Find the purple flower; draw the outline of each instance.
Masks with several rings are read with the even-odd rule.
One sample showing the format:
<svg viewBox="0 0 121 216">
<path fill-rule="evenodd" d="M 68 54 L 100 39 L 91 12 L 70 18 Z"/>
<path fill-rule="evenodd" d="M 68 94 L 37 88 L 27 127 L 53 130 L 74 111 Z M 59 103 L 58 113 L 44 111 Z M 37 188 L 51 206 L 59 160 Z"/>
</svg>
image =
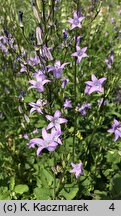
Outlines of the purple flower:
<svg viewBox="0 0 121 216">
<path fill-rule="evenodd" d="M 80 112 L 81 115 L 84 116 L 88 113 L 86 113 L 86 109 L 87 109 L 91 108 L 91 104 L 89 103 L 84 103 L 80 108 L 79 104 L 76 108 L 77 111 Z"/>
<path fill-rule="evenodd" d="M 37 27 L 36 29 L 36 33 L 37 45 L 42 45 L 42 31 L 40 27 Z"/>
<path fill-rule="evenodd" d="M 56 110 L 54 116 L 46 115 L 46 118 L 50 121 L 51 121 L 47 127 L 47 130 L 53 128 L 54 126 L 57 130 L 61 131 L 60 123 L 61 124 L 68 122 L 67 121 L 67 119 L 61 118 L 60 119 L 61 113 L 59 110 Z"/>
<path fill-rule="evenodd" d="M 69 81 L 69 79 L 68 79 L 64 77 L 63 79 L 62 77 L 62 83 L 61 87 L 64 88 L 65 88 L 67 84 Z"/>
<path fill-rule="evenodd" d="M 92 75 L 91 78 L 92 76 L 92 81 L 88 81 L 84 83 L 86 83 L 86 86 L 85 93 L 90 94 L 93 92 L 99 92 L 103 93 L 104 92 L 104 88 L 102 86 L 104 82 L 107 78 L 103 77 L 104 78 L 97 79 L 95 75 L 93 73 Z"/>
<path fill-rule="evenodd" d="M 121 15 L 121 8 L 118 12 L 119 15 Z"/>
<path fill-rule="evenodd" d="M 109 36 L 108 35 L 108 32 L 105 32 L 105 37 Z"/>
<path fill-rule="evenodd" d="M 70 173 L 74 173 L 77 179 L 79 176 L 79 175 L 83 174 L 83 170 L 82 172 L 83 166 L 81 161 L 79 164 L 77 164 L 71 163 L 71 164 L 73 168 L 70 172 Z"/>
<path fill-rule="evenodd" d="M 108 59 L 105 60 L 105 62 L 108 68 L 110 69 L 114 61 L 114 52 L 112 50 L 108 58 Z"/>
<path fill-rule="evenodd" d="M 64 106 L 64 109 L 71 108 L 72 108 L 72 105 L 71 100 L 67 99 L 66 99 L 63 106 Z"/>
<path fill-rule="evenodd" d="M 52 48 L 47 48 L 46 45 L 42 45 L 44 46 L 40 49 L 40 55 L 44 58 L 48 60 L 53 60 L 52 53 L 51 55 L 50 49 Z"/>
<path fill-rule="evenodd" d="M 31 112 L 37 111 L 39 113 L 43 114 L 43 112 L 42 111 L 44 106 L 47 102 L 44 101 L 40 99 L 38 99 L 36 103 L 32 102 L 31 102 L 28 104 L 34 108 L 31 108 L 30 113 L 31 114 L 33 113 Z"/>
<path fill-rule="evenodd" d="M 59 130 L 54 129 L 56 128 L 52 128 L 51 132 L 53 133 L 53 137 L 54 141 L 61 145 L 62 143 L 60 137 L 62 134 L 63 133 Z"/>
<path fill-rule="evenodd" d="M 58 60 L 56 60 L 54 64 L 54 66 L 50 66 L 50 65 L 47 66 L 48 70 L 48 72 L 53 71 L 53 76 L 58 79 L 59 78 L 61 78 L 63 69 L 64 69 L 65 65 L 70 64 L 69 62 L 65 63 L 64 62 L 61 66 L 61 62 Z"/>
<path fill-rule="evenodd" d="M 104 100 L 104 98 L 102 98 L 97 101 L 98 103 L 98 105 L 100 108 L 103 102 L 104 106 L 107 104 L 108 100 Z"/>
<path fill-rule="evenodd" d="M 29 138 L 27 133 L 26 133 L 23 135 L 24 139 L 28 139 Z"/>
<path fill-rule="evenodd" d="M 64 42 L 66 40 L 68 36 L 68 33 L 65 28 L 63 31 L 63 36 Z"/>
<path fill-rule="evenodd" d="M 44 85 L 49 82 L 51 82 L 51 81 L 46 79 L 42 80 L 44 79 L 39 75 L 38 74 L 34 77 L 36 77 L 36 82 L 35 80 L 31 80 L 28 82 L 32 84 L 31 88 L 30 86 L 28 90 L 34 88 L 38 90 L 38 92 L 43 92 L 44 90 Z"/>
<path fill-rule="evenodd" d="M 73 25 L 70 27 L 70 31 L 71 30 L 77 27 L 79 28 L 83 28 L 82 27 L 81 23 L 85 17 L 81 16 L 80 17 L 78 16 L 76 11 L 74 11 L 73 15 L 73 19 L 71 18 L 69 18 L 68 22 L 69 22 Z"/>
<path fill-rule="evenodd" d="M 115 21 L 115 18 L 113 16 L 111 19 L 112 25 Z"/>
<path fill-rule="evenodd" d="M 23 64 L 22 63 L 20 64 L 21 66 L 20 72 L 27 72 L 27 67 Z"/>
<path fill-rule="evenodd" d="M 23 99 L 25 95 L 25 90 L 21 90 L 20 95 L 17 97 L 19 98 L 23 100 Z"/>
<path fill-rule="evenodd" d="M 43 81 L 46 77 L 45 72 L 44 70 L 36 69 L 35 70 L 36 73 L 34 73 L 33 72 L 32 77 L 36 77 L 36 75 L 40 76 L 42 79 Z"/>
<path fill-rule="evenodd" d="M 36 57 L 31 57 L 27 60 L 27 64 L 31 66 L 37 66 L 40 62 L 40 60 L 38 56 L 34 56 Z"/>
<path fill-rule="evenodd" d="M 76 46 L 76 48 L 77 52 L 74 53 L 70 56 L 77 57 L 77 63 L 80 63 L 83 57 L 84 58 L 89 56 L 85 53 L 87 49 L 87 47 L 82 48 L 82 49 L 78 46 Z"/>
<path fill-rule="evenodd" d="M 80 43 L 80 39 L 84 36 L 78 36 L 76 40 L 76 46 L 79 46 Z"/>
<path fill-rule="evenodd" d="M 34 148 L 36 144 L 38 146 L 37 153 L 37 155 L 41 155 L 42 154 L 42 150 L 45 149 L 46 149 L 51 152 L 52 150 L 53 152 L 56 148 L 59 142 L 60 145 L 60 138 L 59 140 L 60 133 L 59 135 L 55 134 L 58 133 L 54 131 L 56 130 L 51 130 L 51 133 L 47 133 L 46 129 L 44 127 L 42 130 L 42 138 L 44 139 L 39 138 L 35 138 L 30 140 L 29 144 L 29 148 Z"/>
<path fill-rule="evenodd" d="M 115 135 L 114 141 L 117 141 L 118 138 L 121 137 L 121 125 L 115 118 L 114 120 L 114 124 L 113 124 L 111 129 L 108 130 L 109 133 L 114 133 Z"/>
<path fill-rule="evenodd" d="M 35 129 L 33 132 L 33 134 L 38 134 L 39 133 L 38 129 Z"/>
</svg>

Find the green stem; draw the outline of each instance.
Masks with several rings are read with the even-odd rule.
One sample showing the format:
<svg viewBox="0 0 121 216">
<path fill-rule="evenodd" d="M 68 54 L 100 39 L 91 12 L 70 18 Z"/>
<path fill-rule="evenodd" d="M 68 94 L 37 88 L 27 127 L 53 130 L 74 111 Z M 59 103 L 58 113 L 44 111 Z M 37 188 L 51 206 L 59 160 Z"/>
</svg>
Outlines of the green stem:
<svg viewBox="0 0 121 216">
<path fill-rule="evenodd" d="M 74 106 L 76 106 L 76 102 L 77 96 L 76 92 L 77 86 L 77 64 L 76 59 L 75 57 L 74 68 Z M 75 145 L 76 131 L 77 121 L 77 117 L 75 113 L 74 118 L 74 128 L 73 143 L 73 154 L 72 152 L 73 157 L 73 161 L 74 163 L 75 149 Z M 77 37 L 75 37 L 75 52 L 76 50 L 76 43 Z"/>
<path fill-rule="evenodd" d="M 53 194 L 53 200 L 57 199 L 56 198 L 56 175 L 54 171 L 54 181 Z M 54 167 L 56 167 L 56 163 L 55 154 L 53 154 L 54 160 Z"/>
</svg>

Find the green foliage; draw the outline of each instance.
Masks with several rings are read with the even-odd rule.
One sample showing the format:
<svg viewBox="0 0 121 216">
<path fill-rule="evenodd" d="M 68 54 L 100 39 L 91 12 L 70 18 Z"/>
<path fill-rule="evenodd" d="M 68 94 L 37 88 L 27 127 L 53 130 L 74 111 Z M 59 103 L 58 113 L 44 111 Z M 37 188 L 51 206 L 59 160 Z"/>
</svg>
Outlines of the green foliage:
<svg viewBox="0 0 121 216">
<path fill-rule="evenodd" d="M 21 185 L 16 185 L 14 189 L 14 192 L 21 195 L 24 193 L 29 191 L 29 189 L 27 185 L 25 185 L 19 184 Z"/>
</svg>

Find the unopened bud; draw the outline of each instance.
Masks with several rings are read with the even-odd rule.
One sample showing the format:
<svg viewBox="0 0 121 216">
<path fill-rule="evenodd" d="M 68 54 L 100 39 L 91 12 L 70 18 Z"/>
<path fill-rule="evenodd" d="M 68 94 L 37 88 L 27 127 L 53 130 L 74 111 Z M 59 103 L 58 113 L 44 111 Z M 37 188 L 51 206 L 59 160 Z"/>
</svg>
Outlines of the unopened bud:
<svg viewBox="0 0 121 216">
<path fill-rule="evenodd" d="M 19 11 L 19 15 L 20 27 L 23 28 L 23 12 L 21 11 Z"/>
<path fill-rule="evenodd" d="M 32 6 L 34 15 L 40 24 L 40 17 L 37 10 L 35 6 Z"/>
<path fill-rule="evenodd" d="M 37 45 L 42 45 L 42 31 L 40 27 L 37 27 L 36 29 L 36 33 Z"/>
</svg>

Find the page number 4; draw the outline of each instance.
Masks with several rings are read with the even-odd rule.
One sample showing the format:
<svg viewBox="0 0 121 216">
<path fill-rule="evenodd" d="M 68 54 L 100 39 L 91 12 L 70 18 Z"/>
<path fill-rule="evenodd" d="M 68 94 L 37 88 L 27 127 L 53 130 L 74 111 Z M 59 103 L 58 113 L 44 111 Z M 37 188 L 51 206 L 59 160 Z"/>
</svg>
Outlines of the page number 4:
<svg viewBox="0 0 121 216">
<path fill-rule="evenodd" d="M 112 203 L 109 208 L 110 210 L 114 211 L 115 210 L 114 203 Z"/>
</svg>

